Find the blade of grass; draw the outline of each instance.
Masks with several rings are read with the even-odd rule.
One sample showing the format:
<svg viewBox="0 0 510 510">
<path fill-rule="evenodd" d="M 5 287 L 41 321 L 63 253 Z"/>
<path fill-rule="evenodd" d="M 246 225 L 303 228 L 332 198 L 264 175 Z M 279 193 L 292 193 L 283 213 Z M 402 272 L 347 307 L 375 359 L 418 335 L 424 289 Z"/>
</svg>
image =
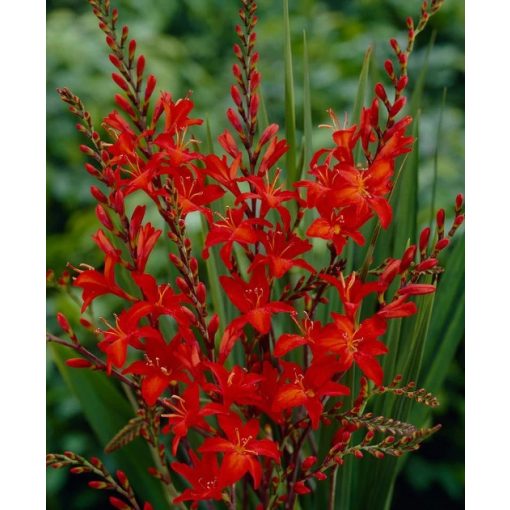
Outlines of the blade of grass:
<svg viewBox="0 0 510 510">
<path fill-rule="evenodd" d="M 285 100 L 285 119 L 286 137 L 288 146 L 287 159 L 287 176 L 288 188 L 292 189 L 292 185 L 297 179 L 296 170 L 297 172 L 296 161 L 296 119 L 295 110 L 294 85 L 292 59 L 291 34 L 290 30 L 289 11 L 288 0 L 283 0 L 284 50 Z"/>
<path fill-rule="evenodd" d="M 313 144 L 312 135 L 313 130 L 312 121 L 311 94 L 310 81 L 310 74 L 308 48 L 307 42 L 306 31 L 303 31 L 303 73 L 304 77 L 303 86 L 304 95 L 303 102 L 303 126 L 304 138 L 303 143 L 304 153 L 303 160 L 304 158 L 303 170 L 300 177 L 303 179 L 310 162 L 312 155 Z"/>
</svg>

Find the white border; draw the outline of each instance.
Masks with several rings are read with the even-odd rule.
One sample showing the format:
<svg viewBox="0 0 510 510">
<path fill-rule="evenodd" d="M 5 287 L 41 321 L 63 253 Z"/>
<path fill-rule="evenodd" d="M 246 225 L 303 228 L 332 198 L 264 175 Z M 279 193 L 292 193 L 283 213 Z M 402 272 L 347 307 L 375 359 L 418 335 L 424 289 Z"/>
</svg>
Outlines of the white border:
<svg viewBox="0 0 510 510">
<path fill-rule="evenodd" d="M 1 303 L 2 415 L 1 426 L 3 471 L 2 476 L 2 508 L 43 508 L 45 497 L 45 316 L 44 312 L 45 258 L 45 61 L 45 5 L 41 0 L 24 2 L 3 2 L 1 10 L 0 45 L 2 49 L 0 60 L 1 69 L 0 94 L 2 104 L 0 122 L 0 155 L 2 199 L 0 203 L 1 233 L 0 249 L 1 259 Z"/>
</svg>

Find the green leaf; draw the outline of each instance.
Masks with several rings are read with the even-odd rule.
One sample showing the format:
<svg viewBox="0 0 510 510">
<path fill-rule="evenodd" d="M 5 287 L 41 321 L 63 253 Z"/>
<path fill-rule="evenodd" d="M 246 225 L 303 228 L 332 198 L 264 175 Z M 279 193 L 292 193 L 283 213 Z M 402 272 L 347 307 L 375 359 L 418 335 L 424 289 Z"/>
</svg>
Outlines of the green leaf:
<svg viewBox="0 0 510 510">
<path fill-rule="evenodd" d="M 313 130 L 312 121 L 311 96 L 310 81 L 310 74 L 308 48 L 306 35 L 306 31 L 303 31 L 303 72 L 304 76 L 303 89 L 304 93 L 303 106 L 303 130 L 304 134 L 303 147 L 303 154 L 304 163 L 301 178 L 304 178 L 312 156 L 312 150 L 313 146 L 312 135 Z"/>
<path fill-rule="evenodd" d="M 292 184 L 297 181 L 296 148 L 296 121 L 294 91 L 294 83 L 292 61 L 292 53 L 289 14 L 288 0 L 283 0 L 284 55 L 285 97 L 285 123 L 287 144 L 289 148 L 287 154 L 287 180 L 289 189 L 292 189 Z"/>
<path fill-rule="evenodd" d="M 134 416 L 133 409 L 125 397 L 105 374 L 82 369 L 72 369 L 65 364 L 66 360 L 73 357 L 68 348 L 49 343 L 49 347 L 56 364 L 65 381 L 78 400 L 84 415 L 98 439 L 100 445 L 104 448 L 109 442 Z M 169 502 L 161 483 L 148 474 L 147 469 L 155 465 L 149 447 L 139 437 L 120 450 L 109 455 L 127 475 L 140 499 L 151 502 L 155 509 L 168 508 Z"/>
</svg>

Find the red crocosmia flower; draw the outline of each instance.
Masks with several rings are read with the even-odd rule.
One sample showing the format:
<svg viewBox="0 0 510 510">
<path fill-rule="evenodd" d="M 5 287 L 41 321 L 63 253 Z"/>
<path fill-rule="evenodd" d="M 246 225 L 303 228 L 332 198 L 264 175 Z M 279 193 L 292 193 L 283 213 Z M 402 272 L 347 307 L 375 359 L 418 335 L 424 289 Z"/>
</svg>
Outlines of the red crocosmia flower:
<svg viewBox="0 0 510 510">
<path fill-rule="evenodd" d="M 145 352 L 145 360 L 136 361 L 123 371 L 129 373 L 141 375 L 142 379 L 141 389 L 142 395 L 149 406 L 154 405 L 159 397 L 169 385 L 176 385 L 179 381 L 184 382 L 188 382 L 189 378 L 184 372 L 181 364 L 175 354 L 175 348 L 172 341 L 169 345 L 160 337 L 148 337 L 142 347 Z"/>
<path fill-rule="evenodd" d="M 240 181 L 246 181 L 250 183 L 254 189 L 253 191 L 240 194 L 236 200 L 236 204 L 247 199 L 255 199 L 261 201 L 260 214 L 260 218 L 265 218 L 270 209 L 276 209 L 279 213 L 285 227 L 285 230 L 288 231 L 290 226 L 290 213 L 282 204 L 283 202 L 297 199 L 297 193 L 294 191 L 288 191 L 282 190 L 282 186 L 277 184 L 281 182 L 280 175 L 281 171 L 278 169 L 275 173 L 274 179 L 270 183 L 266 173 L 265 178 L 257 176 L 252 176 L 240 179 Z"/>
<path fill-rule="evenodd" d="M 244 207 L 236 209 L 227 209 L 227 216 L 222 218 L 222 221 L 213 223 L 211 229 L 208 233 L 205 243 L 205 247 L 203 251 L 203 257 L 208 259 L 209 253 L 209 248 L 215 245 L 222 243 L 223 245 L 220 251 L 220 255 L 227 269 L 232 269 L 231 255 L 233 242 L 236 242 L 244 246 L 259 242 L 259 234 L 254 227 L 256 225 L 271 227 L 272 225 L 265 220 L 257 218 L 244 219 Z"/>
<path fill-rule="evenodd" d="M 237 414 L 231 413 L 227 415 L 218 415 L 217 419 L 221 428 L 225 434 L 226 438 L 217 437 L 207 438 L 199 448 L 200 453 L 224 453 L 220 471 L 220 486 L 233 485 L 249 471 L 253 479 L 255 490 L 259 486 L 262 474 L 262 467 L 257 456 L 265 456 L 279 463 L 280 455 L 277 444 L 273 441 L 266 439 L 256 439 L 260 426 L 258 419 L 251 419 L 245 425 Z"/>
<path fill-rule="evenodd" d="M 178 194 L 178 203 L 182 211 L 184 218 L 188 213 L 199 211 L 205 215 L 210 222 L 212 222 L 212 213 L 210 209 L 205 206 L 223 196 L 224 192 L 220 186 L 212 184 L 206 186 L 204 177 L 199 172 L 196 176 L 189 172 L 182 172 L 174 178 L 174 184 Z"/>
<path fill-rule="evenodd" d="M 120 315 L 116 317 L 115 327 L 105 322 L 109 329 L 101 332 L 103 339 L 98 343 L 98 347 L 107 354 L 107 369 L 109 374 L 113 365 L 118 368 L 122 367 L 126 361 L 128 345 L 138 349 L 144 348 L 140 340 L 143 337 L 161 339 L 161 333 L 157 330 L 148 326 L 138 327 L 139 318 L 138 309 L 138 304 L 136 304 L 128 310 L 122 311 Z"/>
<path fill-rule="evenodd" d="M 245 369 L 237 365 L 234 366 L 230 372 L 220 364 L 210 362 L 205 365 L 213 372 L 218 384 L 215 385 L 208 383 L 204 385 L 204 389 L 221 394 L 224 408 L 228 410 L 233 402 L 239 405 L 256 405 L 259 401 L 260 397 L 257 392 L 257 385 L 263 378 L 261 374 L 250 373 Z"/>
<path fill-rule="evenodd" d="M 359 245 L 364 245 L 366 238 L 358 231 L 371 216 L 368 210 L 360 211 L 353 207 L 346 208 L 340 211 L 335 211 L 325 203 L 323 206 L 317 206 L 322 217 L 317 219 L 311 224 L 307 230 L 306 235 L 310 237 L 316 237 L 331 241 L 335 247 L 338 254 L 341 253 L 348 239 L 351 238 Z"/>
<path fill-rule="evenodd" d="M 382 385 L 383 377 L 383 371 L 375 356 L 387 353 L 389 349 L 377 338 L 386 332 L 386 320 L 376 315 L 364 320 L 358 328 L 350 317 L 332 312 L 335 324 L 329 324 L 317 342 L 317 352 L 331 352 L 339 355 L 339 360 L 342 364 L 342 370 L 348 370 L 355 361 L 364 374 L 378 385 Z"/>
<path fill-rule="evenodd" d="M 279 388 L 273 404 L 276 409 L 286 409 L 301 406 L 305 407 L 310 417 L 313 429 L 318 429 L 320 422 L 320 417 L 323 411 L 322 398 L 325 396 L 344 396 L 350 393 L 349 388 L 341 384 L 332 381 L 331 378 L 338 370 L 338 364 L 329 362 L 323 363 L 314 363 L 308 368 L 304 374 L 299 366 L 294 364 L 289 364 L 294 373 L 294 380 L 290 383 L 284 384 Z"/>
<path fill-rule="evenodd" d="M 230 166 L 228 164 L 224 156 L 222 160 L 217 155 L 212 154 L 205 157 L 205 167 L 202 171 L 214 179 L 219 183 L 231 191 L 235 195 L 239 195 L 239 189 L 237 185 L 239 169 L 241 161 L 241 155 L 239 155 L 235 158 Z"/>
<path fill-rule="evenodd" d="M 235 319 L 228 325 L 220 346 L 220 355 L 226 358 L 237 338 L 235 332 L 239 331 L 249 322 L 260 334 L 268 334 L 271 328 L 271 316 L 275 313 L 283 312 L 288 313 L 295 313 L 294 308 L 286 303 L 278 301 L 270 301 L 270 291 L 269 284 L 264 267 L 258 266 L 253 270 L 250 282 L 246 282 L 236 273 L 233 278 L 221 276 L 220 281 L 230 300 L 244 315 Z"/>
<path fill-rule="evenodd" d="M 302 345 L 306 345 L 311 346 L 315 344 L 315 340 L 322 330 L 322 326 L 320 321 L 311 321 L 308 316 L 300 323 L 293 317 L 294 321 L 300 330 L 301 334 L 287 334 L 289 333 L 282 334 L 276 342 L 273 354 L 277 357 L 282 357 L 290 351 Z"/>
<path fill-rule="evenodd" d="M 204 418 L 208 410 L 200 408 L 199 393 L 199 387 L 197 383 L 192 383 L 187 387 L 182 396 L 174 395 L 169 399 L 165 399 L 164 404 L 173 411 L 168 414 L 162 414 L 161 418 L 168 418 L 168 425 L 163 428 L 163 432 L 171 431 L 174 435 L 172 442 L 172 452 L 175 457 L 178 446 L 182 438 L 187 436 L 189 429 L 193 427 L 206 431 L 211 431 L 211 427 L 207 423 Z"/>
<path fill-rule="evenodd" d="M 176 322 L 181 326 L 188 327 L 195 321 L 195 316 L 191 311 L 183 306 L 186 303 L 190 303 L 190 299 L 183 294 L 175 294 L 169 284 L 163 284 L 158 286 L 154 277 L 148 274 L 132 273 L 132 277 L 135 282 L 142 292 L 144 300 L 139 302 L 139 308 L 137 311 L 140 319 L 145 316 L 151 314 L 155 320 L 162 315 L 169 315 L 175 318 Z M 183 335 L 185 330 L 180 330 Z"/>
<path fill-rule="evenodd" d="M 276 136 L 272 138 L 265 151 L 263 155 L 257 172 L 258 176 L 264 176 L 288 150 L 288 145 L 286 140 L 279 140 Z"/>
<path fill-rule="evenodd" d="M 392 210 L 388 202 L 385 197 L 391 189 L 391 180 L 394 164 L 393 160 L 378 158 L 367 168 L 359 170 L 353 166 L 347 165 L 340 165 L 338 168 L 338 178 L 335 183 L 336 188 L 331 190 L 326 197 L 334 207 L 342 207 L 353 205 L 362 209 L 367 207 L 373 210 L 379 217 L 383 228 L 387 228 L 391 222 L 392 216 Z"/>
<path fill-rule="evenodd" d="M 162 231 L 153 227 L 150 223 L 148 223 L 139 229 L 139 233 L 135 242 L 136 250 L 136 266 L 138 272 L 143 273 L 149 257 Z"/>
<path fill-rule="evenodd" d="M 379 282 L 371 282 L 367 283 L 363 282 L 357 274 L 354 272 L 345 279 L 342 273 L 336 278 L 327 274 L 320 275 L 322 279 L 333 285 L 337 289 L 340 299 L 343 303 L 346 314 L 351 318 L 353 318 L 364 298 L 369 294 L 373 292 L 379 292 L 383 289 Z"/>
<path fill-rule="evenodd" d="M 280 383 L 281 377 L 280 371 L 269 362 L 264 360 L 261 371 L 262 380 L 258 384 L 258 390 L 256 394 L 257 400 L 253 403 L 258 407 L 276 423 L 282 423 L 283 419 L 281 410 L 274 409 L 274 399 L 276 395 L 276 389 Z"/>
<path fill-rule="evenodd" d="M 205 453 L 200 460 L 194 451 L 188 451 L 192 462 L 192 467 L 182 463 L 174 462 L 171 464 L 171 468 L 190 482 L 192 487 L 184 490 L 181 495 L 174 499 L 172 503 L 177 503 L 185 501 L 193 501 L 192 508 L 194 509 L 198 508 L 198 501 L 205 500 L 221 500 L 223 496 L 223 490 L 227 484 L 221 485 L 219 481 L 220 471 L 216 454 Z"/>
<path fill-rule="evenodd" d="M 83 288 L 82 296 L 83 304 L 81 308 L 82 313 L 86 310 L 93 300 L 98 297 L 107 294 L 113 294 L 130 301 L 136 301 L 136 298 L 131 296 L 118 286 L 115 280 L 115 268 L 116 260 L 110 256 L 106 256 L 103 273 L 93 268 L 81 271 L 79 275 L 74 280 L 73 286 Z"/>
<path fill-rule="evenodd" d="M 271 275 L 276 278 L 280 278 L 288 272 L 291 268 L 295 266 L 303 268 L 315 274 L 315 269 L 303 259 L 297 259 L 296 257 L 310 250 L 313 246 L 308 241 L 300 239 L 297 235 L 291 233 L 287 236 L 278 224 L 275 230 L 270 231 L 267 233 L 261 233 L 261 241 L 264 246 L 266 251 L 265 255 L 258 254 L 248 270 L 251 271 L 257 266 L 261 264 L 267 264 L 269 268 Z"/>
<path fill-rule="evenodd" d="M 172 135 L 176 135 L 184 131 L 191 125 L 200 125 L 204 122 L 200 119 L 193 119 L 189 118 L 189 114 L 192 110 L 194 106 L 193 102 L 188 98 L 183 98 L 179 99 L 175 102 L 173 101 L 170 93 L 164 92 L 159 99 L 157 107 L 161 105 L 163 107 L 165 114 L 164 132 Z"/>
</svg>

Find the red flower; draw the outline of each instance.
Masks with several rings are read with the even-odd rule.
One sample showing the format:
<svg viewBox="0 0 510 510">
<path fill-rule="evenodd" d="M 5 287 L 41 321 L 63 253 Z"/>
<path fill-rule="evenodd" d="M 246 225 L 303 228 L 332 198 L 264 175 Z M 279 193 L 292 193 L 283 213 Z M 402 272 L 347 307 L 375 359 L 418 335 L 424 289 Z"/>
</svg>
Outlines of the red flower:
<svg viewBox="0 0 510 510">
<path fill-rule="evenodd" d="M 326 353 L 331 352 L 339 355 L 339 360 L 342 364 L 342 370 L 348 370 L 355 361 L 364 374 L 378 385 L 382 385 L 383 377 L 383 371 L 375 356 L 387 353 L 389 349 L 377 338 L 386 332 L 386 321 L 380 317 L 376 315 L 363 321 L 358 329 L 352 319 L 344 315 L 333 313 L 334 323 L 325 327 L 324 333 L 318 340 L 316 345 L 317 353 L 321 352 Z"/>
<path fill-rule="evenodd" d="M 220 255 L 227 269 L 232 269 L 231 255 L 233 242 L 236 242 L 244 246 L 259 242 L 259 232 L 253 227 L 256 225 L 263 225 L 271 228 L 271 223 L 259 218 L 244 219 L 244 207 L 237 209 L 228 209 L 226 217 L 222 218 L 222 221 L 214 223 L 206 238 L 203 254 L 204 259 L 209 257 L 209 248 L 217 244 L 224 243 L 220 251 Z"/>
<path fill-rule="evenodd" d="M 276 442 L 266 439 L 256 440 L 260 426 L 258 419 L 251 419 L 244 425 L 237 414 L 232 413 L 227 415 L 219 415 L 217 419 L 221 428 L 227 437 L 223 439 L 219 437 L 207 438 L 198 451 L 205 453 L 225 453 L 220 471 L 220 485 L 224 486 L 233 484 L 239 480 L 249 471 L 253 479 L 255 490 L 259 486 L 262 474 L 262 468 L 257 456 L 265 456 L 279 463 L 280 455 Z"/>
<path fill-rule="evenodd" d="M 335 180 L 335 188 L 330 190 L 326 198 L 335 207 L 343 207 L 351 205 L 355 205 L 359 210 L 368 207 L 374 211 L 379 217 L 383 228 L 387 228 L 391 222 L 392 214 L 391 208 L 385 197 L 391 189 L 391 178 L 393 174 L 393 168 L 394 164 L 393 160 L 378 158 L 366 169 L 359 170 L 353 166 L 347 165 L 340 165 L 335 169 L 339 178 Z"/>
<path fill-rule="evenodd" d="M 354 272 L 345 279 L 342 273 L 336 278 L 327 274 L 320 275 L 322 279 L 333 285 L 337 290 L 340 298 L 344 306 L 346 314 L 351 318 L 353 318 L 364 298 L 369 294 L 373 292 L 379 292 L 383 289 L 381 283 L 377 282 L 371 282 L 367 283 L 363 282 L 355 272 Z"/>
<path fill-rule="evenodd" d="M 154 405 L 159 397 L 166 389 L 170 385 L 176 385 L 178 381 L 187 382 L 189 379 L 183 371 L 181 362 L 175 355 L 175 347 L 174 342 L 178 340 L 177 336 L 169 345 L 160 337 L 149 337 L 143 346 L 145 353 L 145 361 L 136 361 L 123 371 L 127 373 L 137 374 L 142 376 L 142 383 L 141 387 L 142 395 L 149 406 Z"/>
<path fill-rule="evenodd" d="M 261 177 L 257 176 L 252 176 L 240 179 L 240 181 L 248 181 L 254 189 L 254 191 L 240 194 L 236 200 L 236 204 L 243 200 L 252 199 L 256 199 L 261 202 L 260 213 L 260 218 L 265 218 L 270 209 L 276 209 L 279 213 L 285 227 L 285 230 L 289 230 L 290 222 L 290 212 L 281 204 L 286 201 L 298 199 L 296 191 L 287 191 L 281 190 L 282 186 L 277 186 L 280 181 L 280 170 L 276 170 L 273 181 L 269 182 L 266 173 L 265 180 Z"/>
<path fill-rule="evenodd" d="M 120 315 L 116 316 L 115 327 L 107 323 L 109 329 L 101 332 L 103 336 L 103 340 L 98 343 L 98 347 L 107 354 L 107 369 L 109 374 L 113 365 L 120 369 L 124 365 L 127 355 L 127 350 L 129 345 L 138 349 L 144 348 L 141 342 L 142 337 L 148 338 L 161 339 L 161 335 L 159 331 L 148 326 L 140 327 L 138 325 L 139 318 L 138 311 L 139 306 L 136 303 L 131 309 L 122 311 Z"/>
<path fill-rule="evenodd" d="M 281 335 L 275 345 L 274 354 L 277 357 L 282 357 L 288 352 L 302 345 L 312 346 L 315 342 L 317 337 L 323 329 L 320 321 L 312 321 L 307 317 L 300 323 L 293 318 L 301 333 L 301 335 L 297 334 L 292 334 L 286 333 Z"/>
<path fill-rule="evenodd" d="M 233 367 L 231 371 L 227 371 L 221 364 L 209 362 L 206 365 L 213 373 L 219 385 L 213 385 L 209 383 L 203 388 L 221 394 L 223 402 L 224 409 L 228 410 L 232 403 L 243 405 L 257 405 L 259 398 L 257 391 L 257 385 L 263 379 L 262 375 L 248 372 L 243 368 L 237 365 Z"/>
<path fill-rule="evenodd" d="M 264 255 L 258 254 L 249 269 L 250 271 L 260 264 L 268 264 L 272 276 L 276 278 L 280 278 L 289 271 L 292 267 L 297 266 L 305 269 L 315 274 L 315 269 L 303 259 L 296 259 L 297 256 L 310 250 L 313 246 L 308 241 L 300 239 L 297 235 L 290 233 L 287 237 L 278 224 L 276 230 L 265 233 L 261 233 L 261 241 L 265 248 L 266 254 Z"/>
<path fill-rule="evenodd" d="M 161 418 L 168 418 L 169 425 L 163 428 L 163 432 L 167 432 L 170 429 L 174 435 L 172 443 L 172 453 L 175 457 L 180 440 L 187 435 L 190 428 L 195 427 L 207 431 L 212 430 L 203 417 L 208 414 L 207 409 L 200 409 L 199 392 L 198 384 L 192 383 L 187 387 L 182 396 L 174 395 L 169 399 L 165 399 L 165 403 L 173 412 L 169 414 L 162 414 Z M 176 401 L 173 404 L 172 400 Z"/>
<path fill-rule="evenodd" d="M 313 363 L 303 375 L 300 366 L 293 364 L 289 364 L 294 373 L 294 379 L 291 383 L 282 385 L 278 391 L 273 404 L 275 409 L 285 409 L 297 407 L 303 405 L 306 409 L 310 417 L 313 429 L 317 429 L 319 425 L 321 415 L 323 410 L 322 399 L 325 396 L 344 396 L 350 393 L 349 388 L 341 384 L 332 381 L 331 378 L 334 373 L 338 372 L 338 365 L 334 363 Z"/>
<path fill-rule="evenodd" d="M 271 328 L 271 316 L 275 313 L 283 312 L 288 313 L 294 313 L 294 308 L 286 303 L 278 301 L 270 301 L 270 287 L 263 267 L 258 266 L 253 271 L 250 281 L 246 282 L 236 273 L 233 278 L 220 276 L 220 281 L 230 300 L 244 314 L 231 322 L 224 334 L 220 347 L 220 355 L 224 358 L 228 355 L 242 328 L 249 323 L 261 334 L 268 334 Z"/>
<path fill-rule="evenodd" d="M 201 459 L 192 451 L 189 452 L 193 466 L 189 466 L 183 463 L 173 462 L 171 468 L 185 478 L 191 483 L 192 487 L 184 490 L 181 495 L 174 499 L 172 503 L 178 503 L 184 501 L 193 501 L 192 509 L 198 507 L 197 502 L 203 500 L 221 500 L 223 495 L 223 490 L 227 484 L 220 485 L 219 480 L 219 467 L 217 455 L 205 453 Z"/>
<path fill-rule="evenodd" d="M 326 203 L 318 206 L 321 217 L 315 220 L 307 230 L 306 235 L 310 237 L 316 237 L 331 241 L 334 245 L 338 254 L 341 253 L 348 239 L 351 238 L 359 245 L 364 245 L 366 238 L 358 231 L 366 222 L 370 218 L 370 214 L 368 210 L 360 211 L 353 207 L 349 207 L 339 211 L 334 210 Z"/>
</svg>

